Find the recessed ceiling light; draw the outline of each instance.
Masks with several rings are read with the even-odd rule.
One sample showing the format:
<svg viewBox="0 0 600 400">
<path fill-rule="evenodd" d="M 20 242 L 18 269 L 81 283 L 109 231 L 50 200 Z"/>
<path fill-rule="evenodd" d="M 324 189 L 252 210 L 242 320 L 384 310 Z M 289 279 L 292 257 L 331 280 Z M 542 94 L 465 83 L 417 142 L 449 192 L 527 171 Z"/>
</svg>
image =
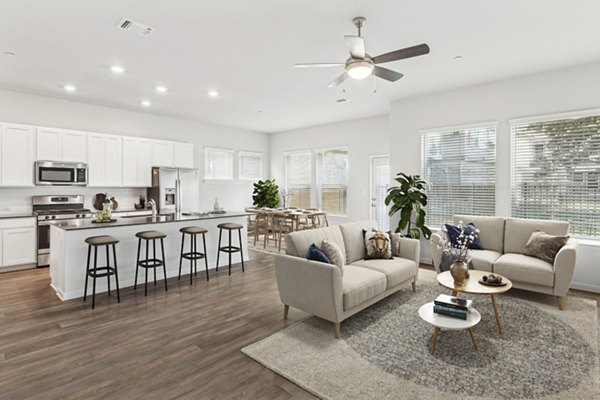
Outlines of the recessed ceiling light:
<svg viewBox="0 0 600 400">
<path fill-rule="evenodd" d="M 164 86 L 157 86 L 156 85 L 155 90 L 160 93 L 165 93 L 167 90 L 168 89 Z"/>
<path fill-rule="evenodd" d="M 142 100 L 141 102 L 142 106 L 147 107 L 151 106 L 152 103 L 148 100 Z"/>
<path fill-rule="evenodd" d="M 464 56 L 458 55 L 453 58 L 455 61 L 460 61 L 464 58 L 462 57 Z"/>
<path fill-rule="evenodd" d="M 209 96 L 212 97 L 217 97 L 219 94 L 219 92 L 215 90 L 210 90 L 208 93 Z"/>
<path fill-rule="evenodd" d="M 4 52 L 4 55 L 10 57 L 14 57 L 16 54 L 12 52 L 6 51 L 8 52 Z"/>
<path fill-rule="evenodd" d="M 71 85 L 65 85 L 64 88 L 65 91 L 69 92 L 73 92 L 77 90 L 77 88 L 75 86 Z"/>
<path fill-rule="evenodd" d="M 120 74 L 124 72 L 125 70 L 122 66 L 116 65 L 110 67 L 111 71 L 116 74 Z"/>
</svg>

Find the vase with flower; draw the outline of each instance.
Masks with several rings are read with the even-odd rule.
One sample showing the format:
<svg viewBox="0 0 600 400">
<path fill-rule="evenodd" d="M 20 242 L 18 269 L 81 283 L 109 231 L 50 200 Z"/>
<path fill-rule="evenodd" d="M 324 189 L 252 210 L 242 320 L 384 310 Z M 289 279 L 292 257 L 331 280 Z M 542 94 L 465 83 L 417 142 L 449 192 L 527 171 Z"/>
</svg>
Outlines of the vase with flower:
<svg viewBox="0 0 600 400">
<path fill-rule="evenodd" d="M 464 281 L 469 278 L 469 271 L 468 266 L 470 259 L 469 247 L 473 244 L 479 231 L 477 228 L 474 233 L 467 234 L 465 231 L 464 226 L 462 221 L 459 221 L 460 233 L 454 242 L 446 240 L 444 244 L 445 249 L 448 253 L 452 261 L 452 265 L 450 267 L 450 272 L 453 278 L 455 285 L 461 286 L 464 285 Z"/>
</svg>

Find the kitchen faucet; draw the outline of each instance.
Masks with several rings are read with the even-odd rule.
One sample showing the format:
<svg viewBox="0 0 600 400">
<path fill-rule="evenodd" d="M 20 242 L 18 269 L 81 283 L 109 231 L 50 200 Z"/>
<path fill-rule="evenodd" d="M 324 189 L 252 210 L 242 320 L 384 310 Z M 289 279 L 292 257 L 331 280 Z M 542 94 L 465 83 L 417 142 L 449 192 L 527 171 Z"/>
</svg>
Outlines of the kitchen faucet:
<svg viewBox="0 0 600 400">
<path fill-rule="evenodd" d="M 151 198 L 148 200 L 148 204 L 151 206 L 152 210 L 152 216 L 155 217 L 156 217 L 157 213 L 157 209 L 155 200 Z"/>
</svg>

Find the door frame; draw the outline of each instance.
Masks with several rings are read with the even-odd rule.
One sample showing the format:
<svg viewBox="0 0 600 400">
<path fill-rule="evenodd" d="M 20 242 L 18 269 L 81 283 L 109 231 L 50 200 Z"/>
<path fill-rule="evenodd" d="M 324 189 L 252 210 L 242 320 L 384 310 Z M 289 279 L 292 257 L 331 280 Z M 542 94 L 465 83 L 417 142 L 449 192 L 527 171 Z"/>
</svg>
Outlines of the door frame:
<svg viewBox="0 0 600 400">
<path fill-rule="evenodd" d="M 374 154 L 369 156 L 369 194 L 367 208 L 368 206 L 368 215 L 370 220 L 373 220 L 373 214 L 372 216 L 373 207 L 371 206 L 373 197 L 373 160 L 376 158 L 381 158 L 386 157 L 390 159 L 390 154 Z M 390 177 L 391 179 L 391 174 Z M 391 181 L 390 184 L 391 186 Z"/>
</svg>

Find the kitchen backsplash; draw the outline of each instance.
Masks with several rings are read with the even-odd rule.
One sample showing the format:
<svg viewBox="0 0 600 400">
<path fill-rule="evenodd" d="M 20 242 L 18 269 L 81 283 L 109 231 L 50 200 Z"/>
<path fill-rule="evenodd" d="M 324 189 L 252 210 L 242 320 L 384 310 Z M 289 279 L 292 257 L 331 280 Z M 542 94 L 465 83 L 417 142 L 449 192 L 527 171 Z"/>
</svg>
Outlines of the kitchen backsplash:
<svg viewBox="0 0 600 400">
<path fill-rule="evenodd" d="M 53 186 L 43 187 L 38 186 L 31 188 L 0 188 L 0 214 L 23 213 L 28 213 L 32 211 L 31 200 L 31 196 L 48 195 L 84 195 L 84 207 L 93 210 L 93 199 L 96 193 L 108 193 L 109 196 L 115 198 L 119 204 L 119 209 L 125 210 L 134 209 L 134 203 L 138 203 L 140 195 L 146 195 L 146 188 L 95 188 L 64 186 Z"/>
</svg>

